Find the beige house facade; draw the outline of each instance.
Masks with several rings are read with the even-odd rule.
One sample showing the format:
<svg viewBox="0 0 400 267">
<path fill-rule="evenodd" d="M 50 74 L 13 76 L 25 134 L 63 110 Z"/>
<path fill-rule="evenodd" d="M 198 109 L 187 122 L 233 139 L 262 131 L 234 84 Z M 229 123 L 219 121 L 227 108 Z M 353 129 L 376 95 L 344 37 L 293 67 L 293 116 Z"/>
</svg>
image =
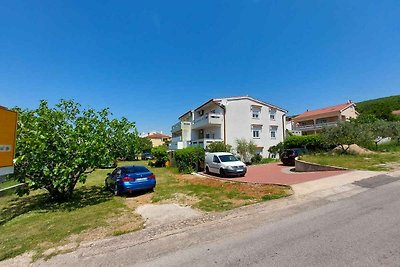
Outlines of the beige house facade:
<svg viewBox="0 0 400 267">
<path fill-rule="evenodd" d="M 160 146 L 165 144 L 165 142 L 171 140 L 171 136 L 166 135 L 161 133 L 156 132 L 146 134 L 141 136 L 144 137 L 145 137 L 151 140 L 153 147 L 155 147 Z"/>
<path fill-rule="evenodd" d="M 307 111 L 297 116 L 292 119 L 292 129 L 298 133 L 302 135 L 306 135 L 313 134 L 320 132 L 324 127 L 335 126 L 340 122 L 346 121 L 352 118 L 356 118 L 360 114 L 355 110 L 356 104 L 348 100 L 348 103 L 331 106 L 315 110 Z"/>
</svg>

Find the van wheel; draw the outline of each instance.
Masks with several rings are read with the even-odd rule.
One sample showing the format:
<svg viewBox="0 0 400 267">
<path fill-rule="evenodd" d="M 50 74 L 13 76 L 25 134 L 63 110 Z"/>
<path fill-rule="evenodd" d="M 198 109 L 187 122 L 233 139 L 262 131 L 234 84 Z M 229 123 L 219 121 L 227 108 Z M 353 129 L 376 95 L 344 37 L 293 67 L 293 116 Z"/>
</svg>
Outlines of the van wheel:
<svg viewBox="0 0 400 267">
<path fill-rule="evenodd" d="M 222 169 L 220 169 L 220 175 L 221 177 L 225 177 L 226 175 L 224 170 Z"/>
<path fill-rule="evenodd" d="M 210 174 L 209 167 L 207 165 L 205 170 L 206 172 L 206 174 Z"/>
</svg>

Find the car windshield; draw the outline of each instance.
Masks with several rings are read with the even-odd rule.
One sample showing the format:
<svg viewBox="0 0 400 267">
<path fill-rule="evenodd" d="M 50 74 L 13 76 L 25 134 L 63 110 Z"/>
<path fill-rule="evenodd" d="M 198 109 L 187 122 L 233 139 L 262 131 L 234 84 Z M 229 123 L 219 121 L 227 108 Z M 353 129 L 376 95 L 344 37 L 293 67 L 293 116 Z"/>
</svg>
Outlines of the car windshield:
<svg viewBox="0 0 400 267">
<path fill-rule="evenodd" d="M 231 162 L 238 161 L 238 160 L 235 156 L 231 155 L 223 155 L 219 156 L 219 157 L 222 163 L 223 162 Z"/>
<path fill-rule="evenodd" d="M 149 172 L 149 171 L 146 167 L 142 166 L 133 166 L 131 167 L 122 169 L 124 170 L 122 171 L 126 174 L 132 173 L 145 172 Z"/>
</svg>

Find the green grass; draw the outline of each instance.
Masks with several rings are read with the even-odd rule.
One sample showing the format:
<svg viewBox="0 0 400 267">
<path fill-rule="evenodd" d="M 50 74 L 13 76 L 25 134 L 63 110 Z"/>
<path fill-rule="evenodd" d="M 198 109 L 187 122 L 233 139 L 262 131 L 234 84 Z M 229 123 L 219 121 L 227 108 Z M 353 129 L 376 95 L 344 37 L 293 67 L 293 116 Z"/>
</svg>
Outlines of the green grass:
<svg viewBox="0 0 400 267">
<path fill-rule="evenodd" d="M 61 203 L 49 202 L 47 191 L 41 190 L 32 191 L 30 195 L 21 197 L 14 195 L 7 195 L 0 198 L 0 260 L 2 260 L 22 254 L 29 251 L 34 251 L 34 259 L 44 256 L 43 252 L 51 248 L 73 242 L 79 243 L 83 240 L 91 240 L 97 236 L 99 230 L 103 236 L 121 235 L 141 228 L 143 224 L 143 219 L 132 211 L 136 206 L 145 203 L 176 203 L 189 205 L 204 211 L 224 211 L 237 207 L 288 195 L 290 191 L 287 187 L 251 185 L 229 182 L 222 182 L 217 179 L 203 178 L 178 174 L 176 168 L 150 168 L 155 174 L 157 178 L 157 184 L 154 193 L 127 197 L 116 197 L 110 192 L 104 190 L 104 180 L 106 176 L 113 169 L 99 169 L 89 175 L 85 184 L 78 184 L 74 192 L 74 196 L 69 202 Z M 147 165 L 147 162 L 140 161 L 138 162 L 121 162 L 120 165 Z M 44 257 L 50 257 L 60 252 L 56 251 Z M 265 195 L 272 195 L 276 197 L 266 199 Z"/>
<path fill-rule="evenodd" d="M 127 211 L 126 207 L 123 203 L 122 199 L 115 198 L 101 187 L 97 186 L 90 187 L 82 187 L 76 190 L 75 198 L 70 202 L 59 204 L 49 202 L 47 196 L 44 192 L 36 192 L 32 195 L 23 197 L 7 196 L 0 199 L 1 214 L 0 219 L 0 260 L 18 255 L 30 250 L 34 250 L 39 255 L 45 250 L 63 241 L 69 236 L 75 234 L 79 234 L 86 230 L 108 225 L 108 218 L 119 215 Z"/>
<path fill-rule="evenodd" d="M 2 189 L 15 185 L 19 184 L 20 183 L 14 180 L 7 180 L 5 181 L 0 183 L 0 189 Z"/>
<path fill-rule="evenodd" d="M 377 153 L 364 155 L 344 154 L 312 154 L 304 155 L 300 158 L 306 161 L 323 165 L 342 167 L 350 169 L 364 170 L 377 171 L 386 171 L 392 169 L 386 164 L 400 162 L 400 152 L 387 152 L 385 153 Z"/>
</svg>

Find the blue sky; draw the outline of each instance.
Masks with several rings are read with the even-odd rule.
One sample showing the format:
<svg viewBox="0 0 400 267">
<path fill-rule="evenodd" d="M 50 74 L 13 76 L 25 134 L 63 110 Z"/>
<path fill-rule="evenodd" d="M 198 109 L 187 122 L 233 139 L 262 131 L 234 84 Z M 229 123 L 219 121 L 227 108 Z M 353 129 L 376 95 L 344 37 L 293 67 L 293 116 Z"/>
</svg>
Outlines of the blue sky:
<svg viewBox="0 0 400 267">
<path fill-rule="evenodd" d="M 98 109 L 109 107 L 116 117 L 124 116 L 137 123 L 138 131 L 162 130 L 167 133 L 180 115 L 213 97 L 249 95 L 289 110 L 289 114 L 297 114 L 306 110 L 342 103 L 350 99 L 355 101 L 400 94 L 400 4 L 398 0 L 364 1 L 324 1 L 320 0 L 290 1 L 281 0 L 203 1 L 35 1 L 1 0 L 0 8 L 0 106 L 13 107 L 36 108 L 41 98 L 55 104 L 60 98 L 73 99 L 84 105 Z"/>
</svg>

